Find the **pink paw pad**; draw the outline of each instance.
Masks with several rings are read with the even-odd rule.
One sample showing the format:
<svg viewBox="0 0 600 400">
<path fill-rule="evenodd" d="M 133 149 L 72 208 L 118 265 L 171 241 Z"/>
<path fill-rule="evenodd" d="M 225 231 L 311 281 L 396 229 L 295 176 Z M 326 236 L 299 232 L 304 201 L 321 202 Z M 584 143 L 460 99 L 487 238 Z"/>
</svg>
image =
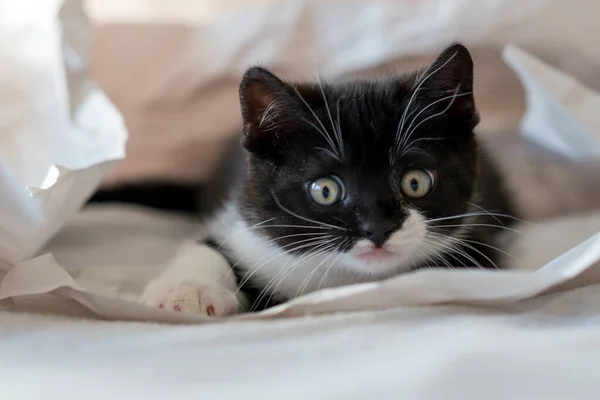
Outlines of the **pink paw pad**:
<svg viewBox="0 0 600 400">
<path fill-rule="evenodd" d="M 179 312 L 183 311 L 182 310 L 182 303 L 184 303 L 180 300 L 174 302 L 173 310 Z"/>
</svg>

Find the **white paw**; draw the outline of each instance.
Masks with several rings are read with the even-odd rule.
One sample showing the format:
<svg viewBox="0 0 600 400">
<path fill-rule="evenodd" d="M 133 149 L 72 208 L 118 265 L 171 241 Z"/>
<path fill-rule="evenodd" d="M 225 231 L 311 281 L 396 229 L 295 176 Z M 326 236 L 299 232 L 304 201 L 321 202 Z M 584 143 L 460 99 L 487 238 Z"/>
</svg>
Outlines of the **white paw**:
<svg viewBox="0 0 600 400">
<path fill-rule="evenodd" d="M 203 283 L 187 281 L 183 281 L 175 283 L 161 281 L 160 279 L 149 284 L 141 298 L 142 303 L 154 307 L 173 311 L 198 313 L 213 317 L 221 317 L 234 314 L 238 312 L 239 303 L 235 293 L 227 288 L 215 283 Z"/>
</svg>

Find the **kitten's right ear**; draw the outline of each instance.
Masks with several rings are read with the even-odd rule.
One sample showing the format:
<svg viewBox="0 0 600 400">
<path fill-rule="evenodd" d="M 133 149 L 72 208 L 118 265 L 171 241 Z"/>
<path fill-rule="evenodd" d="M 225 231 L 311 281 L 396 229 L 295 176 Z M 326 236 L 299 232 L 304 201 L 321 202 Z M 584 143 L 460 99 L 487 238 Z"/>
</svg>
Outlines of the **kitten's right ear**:
<svg viewBox="0 0 600 400">
<path fill-rule="evenodd" d="M 246 71 L 242 79 L 239 90 L 240 102 L 243 120 L 244 139 L 243 144 L 246 149 L 252 152 L 267 152 L 274 147 L 274 128 L 278 126 L 285 115 L 289 115 L 290 108 L 294 103 L 290 95 L 290 86 L 264 68 L 258 67 L 252 67 Z"/>
</svg>

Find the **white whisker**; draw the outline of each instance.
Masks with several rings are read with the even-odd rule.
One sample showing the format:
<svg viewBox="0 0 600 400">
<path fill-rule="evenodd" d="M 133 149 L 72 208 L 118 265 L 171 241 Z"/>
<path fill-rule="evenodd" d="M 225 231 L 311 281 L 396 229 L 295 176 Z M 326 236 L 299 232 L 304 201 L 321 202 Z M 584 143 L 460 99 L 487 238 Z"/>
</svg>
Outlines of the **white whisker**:
<svg viewBox="0 0 600 400">
<path fill-rule="evenodd" d="M 482 252 L 470 244 L 465 239 L 448 236 L 446 236 L 439 234 L 434 234 L 440 237 L 449 240 L 455 243 L 459 246 L 463 246 L 477 253 L 483 257 L 493 266 L 497 269 L 499 269 L 495 262 Z M 478 243 L 481 244 L 483 243 Z"/>
<path fill-rule="evenodd" d="M 447 96 L 433 102 L 427 106 L 422 109 L 413 119 L 409 125 L 407 129 L 408 133 L 403 136 L 402 140 L 398 146 L 398 150 L 406 145 L 408 141 L 415 131 L 424 123 L 434 118 L 436 118 L 446 113 L 451 107 L 454 103 L 457 97 L 474 94 L 471 92 L 457 94 L 460 88 L 460 84 L 452 96 Z M 418 117 L 424 112 L 435 105 L 439 103 L 448 99 L 452 99 L 451 100 L 448 105 L 443 110 L 428 117 L 419 122 L 415 127 L 411 129 L 412 126 Z"/>
<path fill-rule="evenodd" d="M 337 131 L 333 121 L 332 115 L 330 110 L 326 96 L 324 91 L 320 77 L 318 79 L 318 83 L 323 99 L 325 106 L 331 125 L 333 131 L 338 143 L 338 151 L 342 160 L 344 157 L 344 153 L 342 140 L 341 136 L 341 132 Z M 339 111 L 338 114 L 339 117 Z"/>
<path fill-rule="evenodd" d="M 333 150 L 329 154 L 333 154 L 335 159 L 341 162 L 341 158 L 337 153 L 335 144 L 328 133 L 324 132 L 320 129 L 314 124 L 306 118 L 302 118 L 302 120 L 308 124 L 320 133 L 327 142 L 332 149 Z"/>
<path fill-rule="evenodd" d="M 460 88 L 460 83 L 456 88 L 451 95 L 443 97 L 429 104 L 421 109 L 411 120 L 405 132 L 411 132 L 411 128 L 420 115 L 422 114 L 430 108 L 443 101 L 450 99 L 452 99 L 449 105 L 440 115 L 444 113 L 453 103 Z M 401 139 L 400 143 L 398 143 L 398 146 L 401 147 L 402 143 L 406 143 L 406 142 L 410 136 L 405 134 L 404 134 Z"/>
<path fill-rule="evenodd" d="M 488 224 L 461 224 L 459 225 L 436 225 L 435 227 L 436 229 L 443 228 L 449 228 L 466 227 L 464 228 L 471 227 L 488 227 L 502 229 L 513 232 L 518 234 L 522 234 L 520 231 L 500 225 Z"/>
<path fill-rule="evenodd" d="M 426 237 L 423 242 L 428 248 L 427 249 L 430 254 L 428 258 L 432 259 L 432 261 L 442 262 L 442 264 L 450 269 L 454 269 L 454 265 L 453 267 L 440 253 L 447 253 L 439 247 L 438 243 L 431 241 Z"/>
<path fill-rule="evenodd" d="M 467 243 L 471 243 L 477 245 L 483 246 L 492 249 L 501 253 L 509 257 L 513 258 L 515 257 L 511 254 L 495 246 L 479 241 L 462 238 L 455 237 L 451 237 L 451 239 L 456 241 L 461 244 L 465 242 Z M 445 235 L 441 235 L 441 236 L 446 237 Z"/>
<path fill-rule="evenodd" d="M 292 228 L 313 229 L 330 230 L 330 228 L 326 227 L 314 226 L 294 225 L 288 225 L 285 224 L 281 225 L 265 225 L 258 227 L 251 228 L 249 229 L 268 228 L 266 227 L 275 228 Z"/>
<path fill-rule="evenodd" d="M 273 111 L 277 102 L 276 100 L 273 100 L 267 107 L 264 111 L 262 115 L 261 119 L 259 123 L 259 128 L 263 129 L 262 128 L 265 123 L 271 123 L 272 125 L 272 121 L 276 116 L 277 115 L 270 116 Z M 268 129 L 273 129 L 272 127 Z"/>
<path fill-rule="evenodd" d="M 416 144 L 422 141 L 436 141 L 447 140 L 450 138 L 420 138 L 412 141 L 405 146 L 405 150 L 403 150 L 400 156 L 401 157 L 402 157 L 408 153 L 413 152 L 420 152 L 431 157 L 425 150 L 414 147 Z"/>
<path fill-rule="evenodd" d="M 270 289 L 271 294 L 266 303 L 270 302 L 275 293 L 278 286 L 299 267 L 308 261 L 314 258 L 326 253 L 335 247 L 335 244 L 325 243 L 315 248 L 312 253 L 308 253 L 298 260 L 294 260 L 292 268 L 287 268 L 289 261 L 283 266 L 280 272 L 278 272 L 274 278 L 270 280 L 269 284 L 265 286 L 255 301 L 255 303 L 260 303 L 263 297 L 269 292 L 269 285 L 275 285 L 271 291 Z M 278 277 L 279 281 L 275 281 Z"/>
<path fill-rule="evenodd" d="M 340 114 L 340 106 L 341 98 L 338 98 L 337 102 L 336 103 L 337 123 L 337 131 L 339 135 L 339 141 L 342 157 L 346 156 L 345 155 L 345 149 L 342 135 L 341 131 Z"/>
<path fill-rule="evenodd" d="M 341 156 L 335 151 L 336 149 L 332 139 L 327 130 L 322 122 L 318 117 L 314 111 L 300 93 L 296 86 L 292 85 L 295 92 L 300 99 L 303 103 L 308 109 L 312 115 L 316 120 L 322 129 L 322 130 L 319 129 L 313 124 L 309 121 L 305 119 L 304 120 L 312 126 L 323 135 L 323 136 L 332 147 L 333 152 L 338 155 L 338 159 L 341 160 Z"/>
<path fill-rule="evenodd" d="M 320 245 L 324 243 L 329 243 L 337 240 L 336 238 L 325 240 L 321 238 L 316 239 L 312 238 L 294 242 L 280 247 L 282 250 L 287 248 L 291 246 L 295 246 L 301 243 L 305 243 L 294 248 L 286 250 L 287 251 L 278 252 L 273 256 L 272 256 L 265 261 L 261 263 L 268 255 L 261 258 L 248 269 L 251 273 L 244 277 L 240 282 L 237 289 L 236 294 L 240 290 L 245 283 L 259 270 L 265 265 L 276 258 L 304 248 Z M 233 268 L 242 261 L 243 257 L 235 263 L 232 267 Z M 260 264 L 257 268 L 257 266 L 260 262 Z"/>
<path fill-rule="evenodd" d="M 343 254 L 343 252 L 341 252 L 342 247 L 346 244 L 349 239 L 347 238 L 340 243 L 335 251 L 339 253 L 337 257 L 332 261 L 322 276 L 321 280 L 319 282 L 318 286 L 318 290 L 321 289 L 322 285 L 325 281 L 329 273 L 332 268 Z"/>
<path fill-rule="evenodd" d="M 479 268 L 483 268 L 483 266 L 479 263 L 465 251 L 457 247 L 450 244 L 446 244 L 441 241 L 436 244 L 440 246 L 441 246 L 449 250 L 448 256 L 453 254 L 451 253 L 455 253 L 465 258 L 469 261 L 473 263 L 473 266 L 475 266 Z"/>
<path fill-rule="evenodd" d="M 432 76 L 443 68 L 454 59 L 454 58 L 459 52 L 455 52 L 448 60 L 427 75 L 420 81 L 417 80 L 418 84 L 412 94 L 410 98 L 406 108 L 405 108 L 398 126 L 395 139 L 395 144 L 398 145 L 400 138 L 400 134 L 403 130 L 408 110 L 409 110 L 416 96 L 424 83 Z"/>
<path fill-rule="evenodd" d="M 468 202 L 467 203 L 467 204 L 473 207 L 477 208 L 483 212 L 487 215 L 493 218 L 500 223 L 503 223 L 496 217 L 502 217 L 511 219 L 525 224 L 529 224 L 529 222 L 525 220 L 506 214 L 499 213 L 491 210 L 487 210 L 480 206 L 474 203 Z"/>
<path fill-rule="evenodd" d="M 324 263 L 326 261 L 336 252 L 330 252 L 316 267 L 312 269 L 312 270 L 306 277 L 299 286 L 297 291 L 294 297 L 298 297 L 300 294 L 304 294 L 306 287 L 316 272 Z"/>
<path fill-rule="evenodd" d="M 272 189 L 270 191 L 272 195 L 273 198 L 280 209 L 289 214 L 304 221 L 309 222 L 316 224 L 320 226 L 325 226 L 334 229 L 342 230 L 343 231 L 347 231 L 347 229 L 338 226 L 325 223 L 310 219 L 311 218 L 304 217 L 297 214 L 289 210 L 283 206 L 280 202 Z"/>
<path fill-rule="evenodd" d="M 487 216 L 495 216 L 508 218 L 515 219 L 519 220 L 511 215 L 498 213 L 493 213 L 485 211 L 486 212 L 472 212 L 460 214 L 452 216 L 426 220 L 426 224 L 442 221 L 456 219 L 464 217 Z"/>
<path fill-rule="evenodd" d="M 243 231 L 239 231 L 229 236 L 221 242 L 217 248 L 217 250 L 221 249 L 222 246 L 227 242 L 238 235 L 242 233 L 243 233 Z M 272 221 L 276 219 L 277 218 L 271 218 L 266 220 L 265 220 L 255 224 L 249 227 L 249 229 L 254 229 L 260 227 L 264 224 Z"/>
<path fill-rule="evenodd" d="M 318 150 L 322 151 L 330 156 L 339 162 L 341 162 L 341 161 L 338 157 L 338 156 L 328 149 L 321 147 L 317 147 L 316 150 Z"/>
</svg>

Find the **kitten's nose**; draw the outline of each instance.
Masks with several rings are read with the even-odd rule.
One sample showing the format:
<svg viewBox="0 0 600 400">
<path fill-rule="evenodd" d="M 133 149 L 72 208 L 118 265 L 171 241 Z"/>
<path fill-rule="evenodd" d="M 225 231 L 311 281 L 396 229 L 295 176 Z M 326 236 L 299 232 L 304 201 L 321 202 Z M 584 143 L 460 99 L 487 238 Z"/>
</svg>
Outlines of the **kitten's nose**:
<svg viewBox="0 0 600 400">
<path fill-rule="evenodd" d="M 380 221 L 378 222 L 372 222 L 362 223 L 361 228 L 362 234 L 372 241 L 376 247 L 382 247 L 383 245 L 391 235 L 394 230 L 394 223 L 387 221 Z"/>
</svg>

